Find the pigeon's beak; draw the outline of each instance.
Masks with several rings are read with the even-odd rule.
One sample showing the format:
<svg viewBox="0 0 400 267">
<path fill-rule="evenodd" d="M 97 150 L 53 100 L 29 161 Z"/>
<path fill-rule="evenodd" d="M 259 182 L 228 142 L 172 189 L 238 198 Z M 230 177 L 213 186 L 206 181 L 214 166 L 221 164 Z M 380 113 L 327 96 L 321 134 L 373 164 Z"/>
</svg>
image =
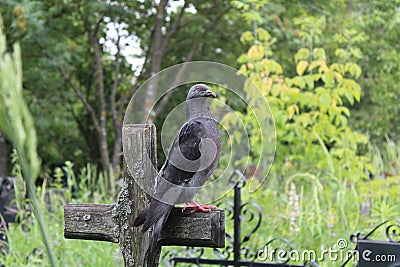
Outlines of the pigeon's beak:
<svg viewBox="0 0 400 267">
<path fill-rule="evenodd" d="M 210 90 L 209 89 L 205 91 L 205 96 L 207 97 L 211 97 L 216 98 L 216 94 Z"/>
</svg>

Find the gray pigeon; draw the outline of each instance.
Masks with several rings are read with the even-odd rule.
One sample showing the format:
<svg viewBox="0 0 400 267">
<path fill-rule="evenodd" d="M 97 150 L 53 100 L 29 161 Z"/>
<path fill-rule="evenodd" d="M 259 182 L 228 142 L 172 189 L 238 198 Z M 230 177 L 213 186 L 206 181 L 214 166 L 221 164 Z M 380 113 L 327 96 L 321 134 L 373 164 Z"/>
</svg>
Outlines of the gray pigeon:
<svg viewBox="0 0 400 267">
<path fill-rule="evenodd" d="M 220 158 L 221 148 L 221 142 L 217 124 L 212 117 L 206 105 L 206 98 L 217 96 L 204 84 L 198 84 L 191 87 L 186 98 L 186 113 L 187 121 L 180 129 L 175 137 L 166 160 L 158 174 L 156 179 L 154 195 L 151 201 L 138 215 L 134 221 L 134 226 L 139 226 L 143 224 L 142 233 L 146 232 L 153 224 L 152 240 L 147 255 L 147 266 L 152 266 L 148 260 L 155 260 L 154 254 L 157 247 L 157 242 L 161 231 L 167 219 L 174 204 L 187 202 L 187 206 L 192 208 L 191 213 L 198 211 L 206 212 L 215 207 L 199 205 L 192 201 L 194 197 L 210 176 L 216 167 Z"/>
</svg>

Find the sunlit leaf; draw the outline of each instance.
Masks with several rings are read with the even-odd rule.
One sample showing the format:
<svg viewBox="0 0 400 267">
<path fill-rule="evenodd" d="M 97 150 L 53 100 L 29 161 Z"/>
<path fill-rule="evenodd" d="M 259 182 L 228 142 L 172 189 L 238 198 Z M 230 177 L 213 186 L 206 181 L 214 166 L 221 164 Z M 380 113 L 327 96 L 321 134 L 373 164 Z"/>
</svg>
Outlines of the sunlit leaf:
<svg viewBox="0 0 400 267">
<path fill-rule="evenodd" d="M 296 71 L 298 75 L 303 75 L 303 74 L 307 67 L 308 66 L 308 62 L 303 60 L 299 62 L 296 67 Z"/>
</svg>

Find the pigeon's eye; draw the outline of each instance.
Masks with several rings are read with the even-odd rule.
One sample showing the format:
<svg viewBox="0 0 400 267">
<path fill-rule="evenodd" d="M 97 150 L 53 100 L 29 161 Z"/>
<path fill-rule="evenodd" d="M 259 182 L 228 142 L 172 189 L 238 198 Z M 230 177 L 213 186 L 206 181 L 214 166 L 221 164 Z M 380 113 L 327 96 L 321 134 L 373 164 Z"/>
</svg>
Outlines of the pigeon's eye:
<svg viewBox="0 0 400 267">
<path fill-rule="evenodd" d="M 200 91 L 202 89 L 198 86 L 196 86 L 195 90 L 198 91 Z"/>
</svg>

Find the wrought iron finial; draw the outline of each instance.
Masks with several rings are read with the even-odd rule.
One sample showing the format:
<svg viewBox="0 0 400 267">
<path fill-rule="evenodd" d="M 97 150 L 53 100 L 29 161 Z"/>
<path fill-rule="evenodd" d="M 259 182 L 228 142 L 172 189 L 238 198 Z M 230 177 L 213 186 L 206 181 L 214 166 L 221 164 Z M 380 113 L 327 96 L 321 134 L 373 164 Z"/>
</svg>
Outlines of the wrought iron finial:
<svg viewBox="0 0 400 267">
<path fill-rule="evenodd" d="M 393 220 L 393 224 L 389 225 L 385 230 L 386 236 L 390 242 L 396 242 L 400 243 L 400 220 Z"/>
<path fill-rule="evenodd" d="M 231 185 L 235 184 L 235 187 L 243 188 L 246 184 L 246 178 L 243 173 L 242 174 L 239 170 L 235 170 L 233 174 L 229 177 L 228 183 Z"/>
<path fill-rule="evenodd" d="M 381 229 L 386 225 L 385 231 L 384 231 L 388 241 L 393 242 L 399 242 L 400 244 L 400 220 L 391 219 L 383 222 L 374 227 L 373 229 L 366 234 L 363 233 L 365 232 L 359 232 L 355 234 L 352 234 L 350 237 L 351 242 L 356 243 L 360 240 L 365 240 L 370 239 Z"/>
</svg>

